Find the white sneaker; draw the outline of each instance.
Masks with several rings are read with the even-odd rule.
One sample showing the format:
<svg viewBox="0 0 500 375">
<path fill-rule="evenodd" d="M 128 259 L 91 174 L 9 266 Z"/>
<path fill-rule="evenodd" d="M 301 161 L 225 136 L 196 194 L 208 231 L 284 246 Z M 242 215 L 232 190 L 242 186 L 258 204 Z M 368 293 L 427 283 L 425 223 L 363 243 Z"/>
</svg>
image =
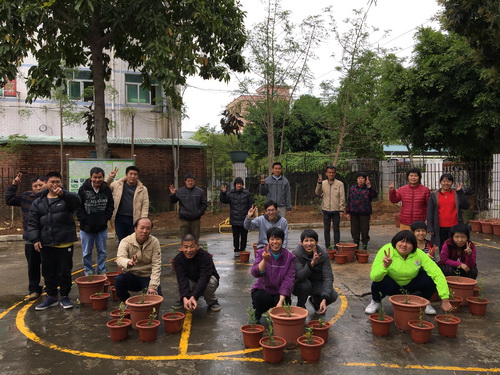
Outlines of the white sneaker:
<svg viewBox="0 0 500 375">
<path fill-rule="evenodd" d="M 365 309 L 365 313 L 368 314 L 375 314 L 379 308 L 380 306 L 380 302 L 377 302 L 373 300 L 372 299 L 370 303 Z"/>
<path fill-rule="evenodd" d="M 436 315 L 436 311 L 430 303 L 426 306 L 425 310 L 425 314 L 430 315 Z"/>
</svg>

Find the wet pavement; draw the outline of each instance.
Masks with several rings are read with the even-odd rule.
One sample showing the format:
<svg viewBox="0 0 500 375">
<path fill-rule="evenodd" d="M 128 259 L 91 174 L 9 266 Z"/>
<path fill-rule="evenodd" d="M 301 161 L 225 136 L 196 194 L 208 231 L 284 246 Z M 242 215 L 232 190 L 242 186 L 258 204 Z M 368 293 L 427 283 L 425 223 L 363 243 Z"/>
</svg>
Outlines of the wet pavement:
<svg viewBox="0 0 500 375">
<path fill-rule="evenodd" d="M 231 234 L 203 233 L 201 240 L 207 242 L 221 278 L 218 295 L 222 310 L 218 312 L 209 312 L 202 298 L 196 311 L 187 314 L 183 334 L 166 334 L 161 324 L 157 341 L 153 343 L 141 343 L 136 332 L 131 330 L 128 340 L 114 344 L 109 338 L 106 324 L 110 312 L 118 303 L 110 301 L 107 312 L 97 312 L 86 306 L 76 305 L 72 310 L 63 310 L 60 306 L 37 312 L 34 307 L 40 300 L 28 304 L 26 299 L 27 279 L 24 246 L 21 241 L 0 242 L 0 265 L 2 288 L 0 295 L 0 357 L 2 365 L 1 374 L 212 374 L 300 373 L 306 374 L 468 374 L 500 372 L 500 344 L 499 293 L 496 283 L 499 279 L 500 240 L 499 236 L 476 234 L 472 238 L 478 249 L 479 278 L 484 286 L 484 295 L 491 300 L 485 317 L 472 316 L 465 307 L 457 315 L 462 319 L 457 339 L 441 338 L 435 328 L 430 344 L 414 344 L 408 333 L 399 332 L 393 324 L 390 337 L 373 337 L 364 308 L 370 301 L 369 264 L 352 263 L 345 265 L 332 264 L 335 277 L 334 285 L 340 293 L 340 298 L 329 307 L 326 317 L 332 324 L 329 341 L 323 349 L 320 364 L 310 364 L 302 362 L 299 348 L 285 351 L 283 364 L 273 365 L 263 362 L 261 349 L 245 349 L 239 327 L 247 322 L 246 309 L 251 306 L 250 289 L 254 280 L 249 273 L 253 256 L 248 264 L 233 258 Z M 179 240 L 153 230 L 162 245 L 162 286 L 165 299 L 159 313 L 169 312 L 176 295 L 175 276 L 169 261 L 178 252 Z M 371 228 L 370 263 L 376 250 L 391 239 L 397 229 L 392 225 L 376 225 Z M 74 258 L 74 279 L 82 275 L 81 248 L 77 243 Z M 116 242 L 112 238 L 108 241 L 109 271 L 117 269 L 112 259 L 116 256 Z M 291 229 L 289 237 L 290 248 L 297 246 L 301 229 Z M 70 295 L 74 301 L 78 298 L 78 288 L 74 285 Z M 342 227 L 342 240 L 349 240 L 348 228 Z M 322 226 L 313 224 L 320 235 L 320 245 L 322 241 Z M 391 304 L 385 301 L 386 313 L 392 314 Z M 257 239 L 256 232 L 250 232 L 249 243 Z M 314 318 L 312 307 L 308 306 L 310 319 Z"/>
</svg>

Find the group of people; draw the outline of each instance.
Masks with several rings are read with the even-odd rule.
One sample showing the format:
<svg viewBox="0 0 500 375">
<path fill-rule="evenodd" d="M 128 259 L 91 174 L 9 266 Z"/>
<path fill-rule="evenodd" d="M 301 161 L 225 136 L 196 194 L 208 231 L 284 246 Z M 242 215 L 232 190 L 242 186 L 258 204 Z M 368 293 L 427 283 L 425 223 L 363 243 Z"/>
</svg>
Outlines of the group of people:
<svg viewBox="0 0 500 375">
<path fill-rule="evenodd" d="M 114 228 L 119 242 L 116 264 L 125 271 L 115 278 L 115 285 L 119 299 L 124 301 L 130 296 L 129 292 L 145 290 L 149 294 L 160 294 L 161 252 L 158 239 L 151 235 L 154 223 L 148 218 L 149 200 L 147 188 L 139 181 L 139 168 L 129 165 L 123 178 L 114 181 L 118 169 L 111 171 L 106 179 L 104 171 L 98 167 L 91 168 L 89 177 L 75 194 L 63 189 L 61 174 L 51 171 L 43 178 L 33 178 L 31 191 L 17 195 L 22 176 L 18 174 L 7 190 L 5 200 L 8 205 L 20 206 L 23 217 L 23 235 L 28 266 L 30 300 L 38 299 L 42 291 L 40 283 L 40 264 L 45 282 L 46 299 L 34 309 L 43 310 L 60 304 L 65 310 L 74 306 L 69 297 L 74 243 L 78 240 L 76 233 L 75 213 L 80 225 L 84 271 L 86 275 L 106 273 L 108 220 Z M 428 300 L 436 290 L 442 300 L 443 309 L 450 310 L 445 275 L 457 274 L 477 278 L 476 248 L 470 240 L 469 230 L 463 223 L 461 210 L 469 207 L 460 183 L 452 190 L 453 177 L 447 173 L 440 177 L 441 189 L 432 193 L 421 182 L 421 172 L 412 168 L 407 174 L 408 184 L 397 189 L 391 184 L 389 190 L 391 203 L 401 202 L 401 231 L 395 235 L 391 242 L 380 249 L 375 257 L 370 275 L 372 282 L 372 301 L 365 311 L 369 314 L 377 310 L 384 296 L 399 293 L 402 287 L 410 293 L 418 292 Z M 258 320 L 269 308 L 291 302 L 291 295 L 298 296 L 297 306 L 305 307 L 308 300 L 318 314 L 324 314 L 328 306 L 338 298 L 333 286 L 333 273 L 325 249 L 319 246 L 318 234 L 313 230 L 305 230 L 300 237 L 300 244 L 290 253 L 289 246 L 287 215 L 291 215 L 290 183 L 282 174 L 282 164 L 274 163 L 271 177 L 261 178 L 259 192 L 267 197 L 264 215 L 255 217 L 256 210 L 250 192 L 244 188 L 243 178 L 235 178 L 233 190 L 223 185 L 220 194 L 220 202 L 229 204 L 235 257 L 246 248 L 248 230 L 259 229 L 256 258 L 250 273 L 257 279 L 250 293 Z M 180 250 L 174 259 L 179 295 L 172 308 L 192 310 L 197 309 L 199 297 L 203 296 L 212 311 L 219 311 L 221 307 L 215 294 L 220 278 L 210 254 L 199 247 L 200 219 L 208 206 L 203 190 L 195 186 L 195 176 L 188 174 L 184 176 L 184 186 L 178 189 L 170 185 L 170 202 L 179 204 L 180 231 L 182 242 Z M 340 240 L 339 219 L 344 214 L 351 220 L 351 236 L 359 248 L 368 249 L 371 202 L 377 195 L 365 173 L 358 173 L 356 183 L 350 189 L 346 200 L 343 182 L 336 179 L 336 167 L 328 166 L 325 180 L 319 175 L 315 193 L 322 196 L 325 248 L 334 247 Z M 97 250 L 97 268 L 93 269 L 92 254 L 94 244 Z M 432 314 L 436 312 L 429 303 L 425 313 Z M 333 221 L 333 247 L 329 230 Z M 431 241 L 426 239 L 428 232 L 432 237 Z"/>
</svg>

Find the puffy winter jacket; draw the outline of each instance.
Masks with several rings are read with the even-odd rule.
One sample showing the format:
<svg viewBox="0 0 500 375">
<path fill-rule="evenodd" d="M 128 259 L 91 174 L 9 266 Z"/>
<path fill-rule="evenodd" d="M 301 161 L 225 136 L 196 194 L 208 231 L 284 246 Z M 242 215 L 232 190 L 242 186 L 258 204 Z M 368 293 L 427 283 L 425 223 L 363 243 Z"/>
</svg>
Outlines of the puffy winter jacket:
<svg viewBox="0 0 500 375">
<path fill-rule="evenodd" d="M 402 202 L 400 217 L 400 221 L 402 224 L 409 225 L 416 221 L 425 221 L 427 214 L 427 207 L 430 195 L 430 189 L 421 184 L 415 186 L 407 185 L 403 186 L 396 190 L 389 190 L 389 197 L 391 202 L 394 203 Z"/>
<path fill-rule="evenodd" d="M 92 186 L 91 180 L 87 179 L 78 191 L 81 201 L 81 206 L 76 210 L 77 217 L 80 223 L 80 229 L 86 232 L 95 233 L 103 231 L 107 228 L 107 223 L 112 217 L 114 209 L 114 201 L 110 187 L 109 187 L 104 181 L 97 194 Z"/>
<path fill-rule="evenodd" d="M 220 202 L 230 205 L 230 221 L 231 225 L 238 226 L 243 226 L 245 218 L 249 210 L 253 204 L 253 199 L 251 194 L 248 190 L 244 189 L 239 190 L 233 189 L 228 192 L 220 192 Z"/>
<path fill-rule="evenodd" d="M 178 189 L 176 193 L 170 195 L 170 201 L 174 204 L 179 202 L 180 206 L 179 213 L 179 218 L 182 220 L 191 221 L 196 220 L 203 216 L 207 207 L 207 202 L 204 191 L 200 188 L 196 186 L 190 189 L 184 186 Z"/>
<path fill-rule="evenodd" d="M 52 246 L 77 241 L 76 226 L 74 219 L 74 213 L 81 203 L 80 197 L 76 194 L 63 189 L 63 195 L 49 202 L 47 195 L 49 190 L 46 189 L 40 193 L 40 197 L 35 200 L 31 206 L 28 221 L 28 238 L 31 243 L 41 242 L 43 246 Z"/>
</svg>

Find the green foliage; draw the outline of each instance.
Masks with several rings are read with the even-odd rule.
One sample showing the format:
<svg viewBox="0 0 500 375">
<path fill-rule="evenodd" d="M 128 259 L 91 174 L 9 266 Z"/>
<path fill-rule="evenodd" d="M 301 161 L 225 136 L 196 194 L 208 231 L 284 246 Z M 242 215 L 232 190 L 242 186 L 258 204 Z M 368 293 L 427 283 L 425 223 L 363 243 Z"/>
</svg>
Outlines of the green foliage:
<svg viewBox="0 0 500 375">
<path fill-rule="evenodd" d="M 207 167 L 210 172 L 213 167 L 215 170 L 230 169 L 232 164 L 228 152 L 239 149 L 240 141 L 233 135 L 225 136 L 222 132 L 218 131 L 215 126 L 213 128 L 208 124 L 199 127 L 193 136 L 192 139 L 196 140 L 205 144 L 204 152 L 207 160 Z"/>
<path fill-rule="evenodd" d="M 283 306 L 284 310 L 287 316 L 287 317 L 291 317 L 292 316 L 292 312 L 291 305 L 289 303 L 285 302 L 284 301 Z"/>
<path fill-rule="evenodd" d="M 305 341 L 306 343 L 311 345 L 315 343 L 314 340 L 313 333 L 314 335 L 314 329 L 315 328 L 307 326 L 309 327 L 305 327 L 305 334 L 304 332 Z"/>
<path fill-rule="evenodd" d="M 150 326 L 151 326 L 156 318 L 156 308 L 153 308 L 151 314 L 150 312 L 149 319 L 147 325 Z"/>
<path fill-rule="evenodd" d="M 27 136 L 18 134 L 13 134 L 8 136 L 8 139 L 4 148 L 7 154 L 14 156 L 18 156 L 29 152 L 30 148 L 26 142 Z"/>
<path fill-rule="evenodd" d="M 278 345 L 274 337 L 274 332 L 273 323 L 271 318 L 269 314 L 267 312 L 262 315 L 263 316 L 264 316 L 268 325 L 268 326 L 265 332 L 269 339 L 267 342 L 267 344 L 271 346 L 275 346 Z"/>
<path fill-rule="evenodd" d="M 255 315 L 255 309 L 251 307 L 248 307 L 246 311 L 249 319 L 248 322 L 249 324 L 254 325 L 258 323 L 258 322 Z"/>
<path fill-rule="evenodd" d="M 382 300 L 383 296 L 381 292 L 379 292 L 380 300 L 380 304 L 378 310 L 378 320 L 383 321 L 385 320 L 385 312 Z"/>
</svg>

